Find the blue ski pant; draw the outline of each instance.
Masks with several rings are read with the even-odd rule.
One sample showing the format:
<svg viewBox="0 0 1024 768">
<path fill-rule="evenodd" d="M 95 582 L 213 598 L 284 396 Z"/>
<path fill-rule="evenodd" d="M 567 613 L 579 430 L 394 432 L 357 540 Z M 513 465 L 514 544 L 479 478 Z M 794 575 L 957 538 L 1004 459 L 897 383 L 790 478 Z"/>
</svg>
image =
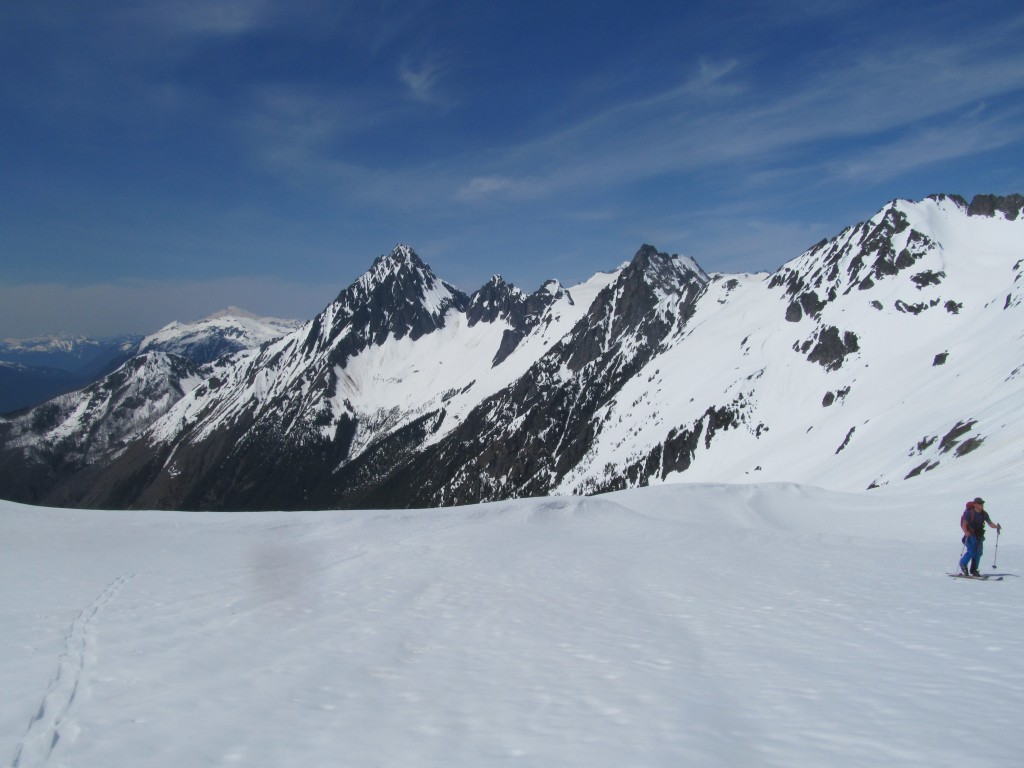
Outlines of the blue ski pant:
<svg viewBox="0 0 1024 768">
<path fill-rule="evenodd" d="M 966 550 L 959 563 L 962 569 L 970 563 L 970 571 L 978 571 L 983 551 L 983 541 L 975 536 L 967 536 L 965 540 Z"/>
</svg>

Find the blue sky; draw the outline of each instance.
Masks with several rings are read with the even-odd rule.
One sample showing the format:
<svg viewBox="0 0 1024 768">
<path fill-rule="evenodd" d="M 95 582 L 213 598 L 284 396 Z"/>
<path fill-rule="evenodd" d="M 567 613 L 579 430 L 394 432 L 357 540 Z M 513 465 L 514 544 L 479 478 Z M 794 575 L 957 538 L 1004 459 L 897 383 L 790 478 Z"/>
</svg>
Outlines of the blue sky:
<svg viewBox="0 0 1024 768">
<path fill-rule="evenodd" d="M 445 279 L 470 292 L 497 273 L 530 292 L 551 276 L 570 284 L 627 260 L 643 242 L 695 257 L 708 271 L 773 270 L 815 242 L 869 216 L 891 199 L 943 192 L 963 194 L 1024 192 L 1024 11 L 1018 2 L 731 2 L 360 2 L 234 0 L 119 2 L 33 1 L 0 4 L 0 338 L 55 333 L 149 332 L 174 319 L 191 320 L 232 304 L 263 314 L 309 318 L 397 242 L 408 243 Z"/>
</svg>

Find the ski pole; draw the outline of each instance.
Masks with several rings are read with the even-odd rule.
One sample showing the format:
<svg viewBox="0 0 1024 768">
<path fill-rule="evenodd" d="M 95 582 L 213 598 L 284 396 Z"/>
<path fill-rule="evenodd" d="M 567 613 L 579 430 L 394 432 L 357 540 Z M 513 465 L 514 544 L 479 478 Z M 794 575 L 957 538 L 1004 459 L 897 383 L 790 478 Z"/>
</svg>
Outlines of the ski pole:
<svg viewBox="0 0 1024 768">
<path fill-rule="evenodd" d="M 997 566 L 996 563 L 997 559 L 999 538 L 1001 532 L 1001 528 L 997 528 L 997 537 L 995 546 L 994 551 L 994 557 L 992 567 L 994 570 Z"/>
</svg>

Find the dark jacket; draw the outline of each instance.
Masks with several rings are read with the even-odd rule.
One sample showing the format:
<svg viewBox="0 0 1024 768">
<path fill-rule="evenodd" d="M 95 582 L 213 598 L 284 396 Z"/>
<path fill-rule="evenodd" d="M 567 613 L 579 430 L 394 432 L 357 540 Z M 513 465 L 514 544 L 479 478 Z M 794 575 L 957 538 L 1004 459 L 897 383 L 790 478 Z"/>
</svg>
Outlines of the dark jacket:
<svg viewBox="0 0 1024 768">
<path fill-rule="evenodd" d="M 988 514 L 984 509 L 980 509 L 974 502 L 968 502 L 961 519 L 961 524 L 965 531 L 971 535 L 975 536 L 978 541 L 984 541 L 986 524 L 990 524 L 991 520 Z"/>
</svg>

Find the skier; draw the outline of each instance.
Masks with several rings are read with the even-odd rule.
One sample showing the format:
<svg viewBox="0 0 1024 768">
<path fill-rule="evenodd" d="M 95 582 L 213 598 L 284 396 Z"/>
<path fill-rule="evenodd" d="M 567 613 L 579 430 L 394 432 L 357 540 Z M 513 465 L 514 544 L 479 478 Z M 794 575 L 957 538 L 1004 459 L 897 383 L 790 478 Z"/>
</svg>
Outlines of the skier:
<svg viewBox="0 0 1024 768">
<path fill-rule="evenodd" d="M 986 524 L 1001 532 L 1001 526 L 993 522 L 984 508 L 984 500 L 979 497 L 967 503 L 966 508 L 961 518 L 961 527 L 964 533 L 963 543 L 967 546 L 959 564 L 962 575 L 980 576 L 979 566 L 982 555 Z M 967 569 L 970 562 L 970 570 Z"/>
</svg>

